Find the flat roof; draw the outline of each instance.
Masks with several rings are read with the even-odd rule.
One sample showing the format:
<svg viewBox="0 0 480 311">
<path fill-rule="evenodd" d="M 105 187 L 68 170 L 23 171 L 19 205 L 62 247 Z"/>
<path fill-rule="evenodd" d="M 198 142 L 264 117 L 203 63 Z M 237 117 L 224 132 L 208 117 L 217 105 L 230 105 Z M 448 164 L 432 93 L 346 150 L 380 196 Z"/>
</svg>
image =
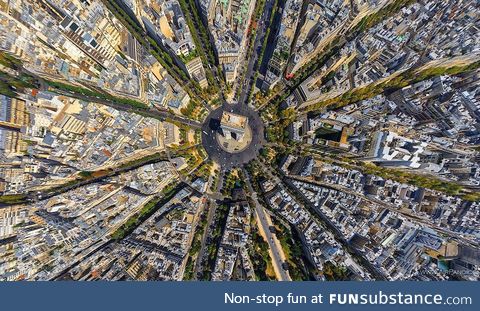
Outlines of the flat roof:
<svg viewBox="0 0 480 311">
<path fill-rule="evenodd" d="M 245 129 L 248 121 L 247 117 L 232 113 L 224 111 L 222 115 L 221 121 L 221 125 L 222 125 L 234 128 Z"/>
</svg>

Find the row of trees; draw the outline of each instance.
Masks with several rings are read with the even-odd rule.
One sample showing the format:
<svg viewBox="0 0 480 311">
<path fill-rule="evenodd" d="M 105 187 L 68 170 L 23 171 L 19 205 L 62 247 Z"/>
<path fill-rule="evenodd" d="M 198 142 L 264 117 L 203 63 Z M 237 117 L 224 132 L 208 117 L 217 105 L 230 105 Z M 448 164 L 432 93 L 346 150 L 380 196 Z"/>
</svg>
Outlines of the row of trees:
<svg viewBox="0 0 480 311">
<path fill-rule="evenodd" d="M 204 209 L 200 216 L 200 218 L 197 224 L 190 248 L 188 253 L 188 257 L 183 278 L 183 280 L 190 280 L 194 279 L 195 275 L 194 276 L 195 268 L 195 264 L 198 260 L 202 260 L 198 256 L 200 250 L 203 237 L 205 233 L 206 228 L 208 221 L 207 217 L 208 209 Z"/>
<path fill-rule="evenodd" d="M 159 197 L 155 196 L 148 202 L 143 206 L 141 210 L 128 218 L 126 222 L 113 233 L 111 237 L 112 239 L 117 241 L 121 240 L 131 234 L 135 229 L 152 215 L 162 206 L 172 198 L 177 191 L 176 190 L 177 183 L 173 182 L 165 187 L 162 192 L 163 196 Z"/>
<path fill-rule="evenodd" d="M 392 92 L 407 86 L 442 75 L 457 75 L 461 73 L 473 71 L 480 68 L 480 61 L 466 65 L 445 67 L 446 66 L 440 66 L 418 70 L 412 68 L 392 78 L 380 83 L 373 83 L 359 89 L 349 91 L 339 96 L 329 99 L 307 106 L 302 110 L 305 112 L 315 111 L 327 108 L 330 109 L 336 109 L 367 99 L 374 97 L 387 91 Z"/>
<path fill-rule="evenodd" d="M 0 64 L 4 66 L 14 70 L 19 70 L 21 67 L 22 69 L 22 61 L 20 60 L 8 53 L 3 51 L 0 51 Z"/>
<path fill-rule="evenodd" d="M 273 269 L 273 265 L 268 251 L 269 249 L 269 245 L 259 233 L 257 227 L 257 223 L 252 216 L 250 223 L 251 233 L 251 243 L 248 244 L 248 253 L 252 263 L 256 278 L 260 281 L 271 281 L 275 280 L 275 275 Z"/>
<path fill-rule="evenodd" d="M 306 256 L 302 247 L 300 244 L 301 239 L 298 236 L 294 237 L 294 228 L 288 228 L 279 221 L 275 221 L 276 225 L 275 228 L 275 232 L 276 236 L 279 240 L 286 257 L 286 261 L 288 265 L 288 270 L 291 277 L 293 281 L 297 281 L 308 280 L 310 279 L 306 263 Z"/>
<path fill-rule="evenodd" d="M 201 20 L 195 2 L 190 0 L 179 0 L 180 5 L 186 17 L 186 21 L 192 35 L 192 37 L 197 48 L 198 54 L 201 58 L 203 65 L 210 64 L 212 68 L 216 68 L 216 64 L 214 51 L 209 39 L 208 32 Z M 213 95 L 218 92 L 218 88 L 211 71 L 206 68 L 206 76 L 209 86 L 207 93 Z"/>
<path fill-rule="evenodd" d="M 267 204 L 260 195 L 259 200 L 261 204 L 270 209 L 271 213 L 275 215 L 272 220 L 275 225 L 275 234 L 281 245 L 285 255 L 290 277 L 295 281 L 311 279 L 309 271 L 310 266 L 307 257 L 301 244 L 301 240 L 295 228 L 283 224 L 287 221 Z M 267 179 L 261 167 L 257 161 L 252 161 L 247 164 L 246 168 L 252 178 L 252 185 L 256 192 L 261 192 L 259 184 L 260 181 Z M 269 162 L 275 162 L 275 157 L 273 154 Z M 274 153 L 276 152 L 270 149 L 267 153 Z"/>
<path fill-rule="evenodd" d="M 122 23 L 144 48 L 151 53 L 175 80 L 185 88 L 185 89 L 191 96 L 197 93 L 201 93 L 198 83 L 190 83 L 189 79 L 185 71 L 176 64 L 168 53 L 158 45 L 154 39 L 148 35 L 140 25 L 138 21 L 133 19 L 117 4 L 115 0 L 102 0 L 106 6 Z M 193 89 L 188 85 L 193 85 L 194 89 Z"/>
<path fill-rule="evenodd" d="M 201 104 L 196 101 L 192 99 L 191 99 L 188 104 L 184 107 L 181 108 L 180 111 L 183 115 L 191 119 L 202 121 L 208 112 Z"/>
<path fill-rule="evenodd" d="M 266 30 L 260 53 L 257 62 L 257 64 L 254 70 L 255 71 L 253 80 L 252 87 L 249 92 L 247 102 L 250 102 L 253 96 L 253 92 L 259 75 L 259 70 L 263 60 L 267 45 L 270 34 L 271 26 L 274 18 L 277 13 L 279 0 L 275 0 L 270 17 L 267 30 Z M 265 6 L 265 1 L 258 3 L 259 11 L 257 11 L 255 16 L 260 16 L 264 6 Z M 252 43 L 251 50 L 254 44 Z M 253 33 L 251 37 L 254 37 Z"/>
<path fill-rule="evenodd" d="M 24 92 L 25 89 L 30 88 L 38 88 L 38 84 L 36 79 L 29 75 L 23 73 L 15 77 L 14 77 L 9 74 L 5 72 L 0 70 L 0 93 L 8 97 L 17 97 L 19 92 Z"/>
<path fill-rule="evenodd" d="M 435 176 L 431 175 L 421 175 L 409 170 L 401 170 L 393 168 L 379 166 L 371 162 L 360 161 L 344 157 L 338 155 L 330 154 L 326 158 L 324 153 L 318 150 L 308 149 L 313 153 L 322 156 L 321 161 L 328 163 L 333 163 L 335 164 L 351 170 L 357 170 L 365 174 L 373 175 L 392 180 L 401 183 L 413 185 L 420 188 L 425 188 L 444 193 L 448 195 L 461 197 L 463 199 L 467 201 L 480 201 L 480 192 L 471 190 L 457 183 L 439 179 Z"/>
<path fill-rule="evenodd" d="M 229 208 L 227 205 L 223 204 L 217 207 L 215 211 L 213 224 L 214 224 L 208 244 L 207 249 L 207 257 L 203 265 L 203 275 L 201 276 L 201 280 L 211 280 L 211 274 L 214 268 L 219 246 L 222 238 L 223 232 L 226 222 L 228 216 Z"/>
<path fill-rule="evenodd" d="M 327 61 L 339 53 L 339 52 L 347 42 L 352 40 L 360 34 L 366 31 L 376 25 L 387 17 L 392 16 L 402 8 L 412 3 L 412 0 L 396 0 L 377 12 L 371 14 L 362 19 L 347 36 L 347 38 L 336 37 L 324 48 L 322 53 L 318 54 L 311 60 L 301 67 L 296 73 L 295 77 L 290 82 L 289 86 L 271 100 L 269 104 L 275 106 L 274 110 L 281 110 L 280 105 L 287 97 L 291 95 L 296 88 L 306 79 L 310 76 L 317 70 L 326 64 Z M 278 139 L 284 136 L 277 132 L 277 135 L 272 135 Z M 270 119 L 269 115 L 264 117 Z M 317 105 L 317 107 L 321 107 L 321 105 Z"/>
<path fill-rule="evenodd" d="M 117 97 L 105 92 L 94 91 L 83 87 L 77 86 L 55 81 L 48 80 L 44 81 L 52 88 L 64 91 L 75 94 L 82 95 L 90 97 L 94 97 L 98 99 L 121 104 L 128 106 L 136 110 L 143 111 L 148 111 L 149 107 L 143 103 L 129 98 Z"/>
<path fill-rule="evenodd" d="M 365 17 L 356 25 L 353 28 L 348 34 L 346 39 L 342 39 L 338 37 L 331 41 L 325 48 L 323 53 L 317 55 L 309 62 L 300 68 L 292 82 L 294 89 L 299 85 L 319 68 L 320 68 L 330 59 L 339 52 L 344 45 L 362 33 L 370 29 L 382 21 L 398 12 L 404 7 L 416 2 L 416 0 L 395 0 L 378 11 Z"/>
<path fill-rule="evenodd" d="M 387 18 L 391 17 L 398 12 L 403 8 L 408 6 L 417 2 L 417 0 L 396 0 L 381 8 L 381 9 L 376 12 L 369 15 L 365 17 L 356 25 L 355 25 L 350 33 L 350 36 L 353 37 L 357 36 L 358 34 L 367 30 L 371 28 Z"/>
<path fill-rule="evenodd" d="M 480 192 L 471 192 L 467 190 L 460 184 L 439 179 L 433 176 L 425 175 L 421 175 L 404 170 L 381 167 L 371 163 L 362 163 L 362 171 L 367 174 L 379 176 L 386 179 L 390 179 L 402 183 L 410 184 L 422 188 L 426 188 L 444 193 L 448 195 L 459 196 L 468 201 L 476 201 L 480 200 Z"/>
</svg>

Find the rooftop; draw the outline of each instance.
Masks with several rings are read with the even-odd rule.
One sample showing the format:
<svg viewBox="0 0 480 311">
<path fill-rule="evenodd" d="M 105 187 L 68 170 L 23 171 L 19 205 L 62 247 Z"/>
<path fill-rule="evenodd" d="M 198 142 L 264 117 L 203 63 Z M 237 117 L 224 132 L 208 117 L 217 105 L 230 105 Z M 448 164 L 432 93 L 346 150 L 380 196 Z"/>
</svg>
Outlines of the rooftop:
<svg viewBox="0 0 480 311">
<path fill-rule="evenodd" d="M 224 126 L 233 127 L 231 128 L 245 129 L 248 122 L 248 118 L 247 117 L 232 113 L 227 112 L 223 112 L 221 120 L 221 125 Z"/>
</svg>

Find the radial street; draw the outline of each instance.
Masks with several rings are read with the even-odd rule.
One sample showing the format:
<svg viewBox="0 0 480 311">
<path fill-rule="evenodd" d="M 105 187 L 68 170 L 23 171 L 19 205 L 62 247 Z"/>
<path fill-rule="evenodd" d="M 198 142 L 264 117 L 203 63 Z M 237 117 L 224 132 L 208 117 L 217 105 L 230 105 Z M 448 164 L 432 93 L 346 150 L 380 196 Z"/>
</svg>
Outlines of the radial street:
<svg viewBox="0 0 480 311">
<path fill-rule="evenodd" d="M 266 212 L 262 205 L 258 202 L 257 193 L 253 189 L 250 182 L 250 179 L 245 169 L 244 172 L 245 176 L 247 176 L 246 183 L 250 192 L 255 205 L 255 215 L 257 220 L 257 224 L 261 235 L 265 238 L 269 246 L 269 254 L 272 260 L 273 267 L 278 281 L 291 281 L 288 271 L 283 269 L 283 265 L 286 261 L 286 257 L 284 253 L 280 243 L 275 234 L 270 231 L 270 227 L 274 225 L 273 224 L 269 216 Z"/>
</svg>

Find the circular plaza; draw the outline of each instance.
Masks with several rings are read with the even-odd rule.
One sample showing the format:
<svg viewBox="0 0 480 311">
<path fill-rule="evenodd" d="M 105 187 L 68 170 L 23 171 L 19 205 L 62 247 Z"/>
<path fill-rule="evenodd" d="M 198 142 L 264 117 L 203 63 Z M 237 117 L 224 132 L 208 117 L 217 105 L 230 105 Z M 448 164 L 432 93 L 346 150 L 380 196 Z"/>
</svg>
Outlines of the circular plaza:
<svg viewBox="0 0 480 311">
<path fill-rule="evenodd" d="M 205 121 L 202 127 L 202 144 L 211 159 L 217 163 L 223 168 L 228 170 L 234 167 L 239 167 L 253 159 L 257 156 L 264 143 L 264 126 L 257 112 L 246 105 L 237 104 L 231 105 L 225 103 L 220 107 L 211 112 Z"/>
</svg>

